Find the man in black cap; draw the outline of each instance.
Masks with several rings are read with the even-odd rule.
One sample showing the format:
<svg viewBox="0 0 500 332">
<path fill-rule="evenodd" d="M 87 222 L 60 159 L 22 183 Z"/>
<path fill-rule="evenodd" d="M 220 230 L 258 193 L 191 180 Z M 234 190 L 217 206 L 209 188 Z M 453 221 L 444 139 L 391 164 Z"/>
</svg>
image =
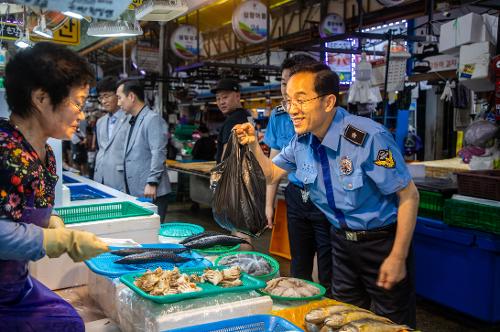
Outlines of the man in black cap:
<svg viewBox="0 0 500 332">
<path fill-rule="evenodd" d="M 236 80 L 228 78 L 223 78 L 218 83 L 216 87 L 211 90 L 216 96 L 216 102 L 219 109 L 226 117 L 226 118 L 220 130 L 217 140 L 216 162 L 220 164 L 226 146 L 231 136 L 233 127 L 238 124 L 242 124 L 247 122 L 251 116 L 249 112 L 243 108 L 241 103 L 240 86 Z M 232 232 L 232 234 L 245 239 L 251 244 L 251 240 L 249 236 L 243 233 L 237 232 Z M 251 250 L 253 246 L 245 244 L 241 244 L 240 250 Z"/>
<path fill-rule="evenodd" d="M 229 140 L 232 130 L 235 125 L 248 122 L 249 112 L 242 108 L 240 92 L 240 86 L 236 80 L 228 78 L 223 78 L 218 83 L 216 87 L 211 90 L 216 96 L 216 102 L 219 109 L 226 117 L 226 118 L 220 130 L 217 140 L 216 162 L 221 163 L 225 146 Z"/>
</svg>

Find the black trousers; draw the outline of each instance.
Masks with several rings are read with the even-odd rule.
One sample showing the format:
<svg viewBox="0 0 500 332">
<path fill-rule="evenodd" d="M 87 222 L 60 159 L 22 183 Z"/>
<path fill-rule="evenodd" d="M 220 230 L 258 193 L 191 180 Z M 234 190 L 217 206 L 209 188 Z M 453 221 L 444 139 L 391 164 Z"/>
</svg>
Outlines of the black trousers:
<svg viewBox="0 0 500 332">
<path fill-rule="evenodd" d="M 318 270 L 318 277 L 321 284 L 329 291 L 331 286 L 332 267 L 330 229 L 331 225 L 322 212 L 309 200 L 305 203 L 303 202 L 300 188 L 290 183 L 285 190 L 285 196 L 287 207 L 288 232 L 291 252 L 291 273 L 293 277 L 312 280 L 312 274 L 314 257 L 317 252 Z"/>
<path fill-rule="evenodd" d="M 395 237 L 395 231 L 386 237 L 355 242 L 347 240 L 331 227 L 333 268 L 335 272 L 332 278 L 332 294 L 334 299 L 374 311 L 375 313 L 386 317 L 397 323 L 406 324 L 412 328 L 416 328 L 416 312 L 413 251 L 410 247 L 410 252 L 406 261 L 407 274 L 406 278 L 389 290 L 382 289 L 376 285 L 380 266 L 391 251 Z"/>
<path fill-rule="evenodd" d="M 160 196 L 153 200 L 153 204 L 157 205 L 158 210 L 158 214 L 160 217 L 160 222 L 163 223 L 165 222 L 165 218 L 167 213 L 168 205 L 168 194 L 166 195 Z"/>
</svg>

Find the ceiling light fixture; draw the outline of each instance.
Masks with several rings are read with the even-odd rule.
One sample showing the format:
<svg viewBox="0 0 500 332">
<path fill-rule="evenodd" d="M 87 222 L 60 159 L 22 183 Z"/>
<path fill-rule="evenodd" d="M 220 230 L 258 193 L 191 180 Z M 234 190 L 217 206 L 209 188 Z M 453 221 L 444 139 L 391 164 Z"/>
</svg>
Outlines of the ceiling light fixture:
<svg viewBox="0 0 500 332">
<path fill-rule="evenodd" d="M 79 13 L 70 11 L 65 11 L 61 13 L 65 15 L 79 20 L 84 19 L 84 16 Z"/>
<path fill-rule="evenodd" d="M 138 20 L 147 21 L 169 21 L 174 19 L 186 13 L 189 8 L 184 0 L 149 0 L 142 5 L 136 9 L 135 13 Z"/>
<path fill-rule="evenodd" d="M 15 46 L 20 48 L 23 49 L 34 46 L 33 45 L 33 41 L 32 43 L 29 36 L 29 31 L 27 28 L 25 34 L 21 35 L 20 38 L 15 41 Z"/>
<path fill-rule="evenodd" d="M 100 37 L 129 37 L 142 35 L 143 31 L 141 27 L 137 21 L 133 22 L 133 23 L 122 20 L 112 22 L 106 21 L 95 22 L 91 23 L 87 31 L 87 35 L 91 36 Z"/>
<path fill-rule="evenodd" d="M 44 14 L 43 14 L 39 17 L 38 21 L 38 25 L 33 28 L 33 32 L 38 35 L 45 38 L 50 39 L 54 39 L 52 30 L 48 29 L 46 23 L 46 19 Z"/>
</svg>

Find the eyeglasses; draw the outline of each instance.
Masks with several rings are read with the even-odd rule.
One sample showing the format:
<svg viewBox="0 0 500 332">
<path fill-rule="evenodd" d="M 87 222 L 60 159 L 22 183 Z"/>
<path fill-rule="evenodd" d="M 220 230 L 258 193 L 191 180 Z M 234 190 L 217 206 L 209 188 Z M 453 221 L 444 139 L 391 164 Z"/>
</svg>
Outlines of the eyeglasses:
<svg viewBox="0 0 500 332">
<path fill-rule="evenodd" d="M 73 106 L 80 112 L 82 112 L 84 107 L 84 105 L 80 105 L 74 102 L 70 99 L 69 98 L 69 103 Z"/>
<path fill-rule="evenodd" d="M 280 102 L 283 108 L 287 112 L 289 112 L 292 106 L 293 106 L 300 109 L 300 111 L 302 111 L 302 107 L 304 104 L 322 97 L 329 95 L 330 94 L 323 94 L 310 99 L 304 100 L 284 99 Z"/>
<path fill-rule="evenodd" d="M 98 96 L 98 101 L 101 102 L 106 99 L 110 99 L 116 96 L 116 94 L 110 93 L 108 94 L 103 94 Z"/>
</svg>

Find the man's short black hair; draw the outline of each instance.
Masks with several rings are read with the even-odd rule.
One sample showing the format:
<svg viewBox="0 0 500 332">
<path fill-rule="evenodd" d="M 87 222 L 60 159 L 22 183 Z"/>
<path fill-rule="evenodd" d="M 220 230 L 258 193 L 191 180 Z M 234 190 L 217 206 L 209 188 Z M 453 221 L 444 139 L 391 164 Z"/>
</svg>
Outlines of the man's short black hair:
<svg viewBox="0 0 500 332">
<path fill-rule="evenodd" d="M 338 98 L 339 92 L 339 78 L 337 74 L 331 70 L 329 66 L 320 62 L 310 63 L 311 64 L 297 65 L 291 69 L 290 78 L 294 75 L 301 73 L 311 73 L 315 74 L 314 84 L 314 88 L 315 92 L 319 95 L 323 95 L 334 94 L 336 98 Z"/>
<path fill-rule="evenodd" d="M 313 58 L 314 57 L 304 54 L 298 54 L 284 60 L 281 65 L 280 70 L 281 72 L 286 69 L 291 69 L 296 66 L 301 64 L 314 63 L 318 61 Z"/>
<path fill-rule="evenodd" d="M 96 89 L 98 93 L 109 92 L 117 93 L 116 92 L 116 91 L 118 87 L 117 82 L 118 84 L 118 81 L 115 77 L 111 76 L 107 76 L 105 77 L 99 81 L 97 83 Z"/>
<path fill-rule="evenodd" d="M 8 62 L 5 72 L 5 79 L 6 99 L 9 107 L 12 113 L 24 118 L 29 117 L 34 111 L 34 106 L 32 103 L 32 92 L 39 89 L 47 93 L 54 108 L 61 104 L 68 97 L 72 88 L 81 87 L 87 84 L 93 84 L 94 80 L 94 75 L 92 70 L 87 61 L 76 53 L 64 46 L 48 42 L 38 42 L 34 47 L 25 49 L 20 51 Z"/>
<path fill-rule="evenodd" d="M 129 93 L 134 93 L 141 102 L 145 102 L 144 86 L 142 82 L 138 80 L 124 79 L 118 82 L 118 87 L 123 84 L 123 90 L 125 95 L 129 96 Z"/>
</svg>

